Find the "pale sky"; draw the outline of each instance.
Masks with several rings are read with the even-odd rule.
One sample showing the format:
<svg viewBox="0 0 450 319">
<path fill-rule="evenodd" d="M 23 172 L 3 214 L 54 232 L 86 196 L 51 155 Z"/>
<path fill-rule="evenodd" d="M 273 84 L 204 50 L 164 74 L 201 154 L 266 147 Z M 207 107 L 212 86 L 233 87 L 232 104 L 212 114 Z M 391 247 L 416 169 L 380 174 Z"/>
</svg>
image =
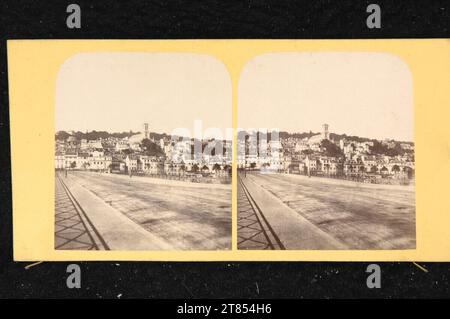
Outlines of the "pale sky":
<svg viewBox="0 0 450 319">
<path fill-rule="evenodd" d="M 111 132 L 128 131 L 143 131 L 143 123 L 147 122 L 151 132 L 170 133 L 176 128 L 186 128 L 192 132 L 195 120 L 202 120 L 203 131 L 212 126 L 224 130 L 232 125 L 232 105 L 231 80 L 228 72 L 223 63 L 207 55 L 184 53 L 82 53 L 69 58 L 62 66 L 58 76 L 56 94 L 56 130 L 78 130 L 82 131 L 103 130 Z"/>
<path fill-rule="evenodd" d="M 239 84 L 238 109 L 238 122 L 240 128 L 277 128 L 284 131 L 295 132 L 321 131 L 323 122 L 329 124 L 329 132 L 380 139 L 389 138 L 405 141 L 413 141 L 414 122 L 412 80 L 408 67 L 401 59 L 389 54 L 379 53 L 333 53 L 272 53 L 259 56 L 249 61 L 242 72 Z"/>
</svg>

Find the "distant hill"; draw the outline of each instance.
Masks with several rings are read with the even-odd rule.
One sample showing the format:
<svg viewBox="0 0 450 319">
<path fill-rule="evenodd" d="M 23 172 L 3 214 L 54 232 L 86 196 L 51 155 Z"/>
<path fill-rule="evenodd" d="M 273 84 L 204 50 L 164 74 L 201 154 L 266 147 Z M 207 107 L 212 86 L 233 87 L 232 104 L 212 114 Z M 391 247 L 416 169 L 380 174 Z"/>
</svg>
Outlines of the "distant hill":
<svg viewBox="0 0 450 319">
<path fill-rule="evenodd" d="M 354 141 L 359 142 L 364 142 L 373 141 L 374 139 L 367 138 L 358 136 L 355 136 L 343 134 L 330 133 L 330 139 L 339 142 L 340 140 L 345 138 L 345 139 Z M 317 132 L 312 132 L 294 133 L 290 133 L 282 131 L 281 133 L 280 131 L 280 137 L 285 138 L 291 137 L 294 138 L 298 138 L 302 139 L 306 137 L 306 138 L 310 138 L 310 137 L 321 133 Z"/>
<path fill-rule="evenodd" d="M 338 142 L 342 139 L 351 140 L 357 142 L 361 142 L 378 141 L 380 140 L 369 138 L 352 135 L 342 134 L 330 133 L 330 139 Z M 285 131 L 279 131 L 279 137 L 283 139 L 292 138 L 301 139 L 305 138 L 309 138 L 315 135 L 320 134 L 319 132 L 311 132 L 313 131 L 299 133 L 299 132 L 290 133 Z M 242 131 L 238 131 L 238 139 L 242 138 L 246 135 L 250 135 L 252 132 Z M 397 143 L 403 143 L 412 145 L 415 143 L 411 142 L 392 140 Z M 272 139 L 271 138 L 271 134 L 269 132 L 268 136 L 268 140 Z"/>
<path fill-rule="evenodd" d="M 78 131 L 70 133 L 65 131 L 58 131 L 55 135 L 55 139 L 58 140 L 65 140 L 69 137 L 72 136 L 79 140 L 84 139 L 90 140 L 105 139 L 109 137 L 113 137 L 120 138 L 129 137 L 138 133 L 139 132 L 128 131 L 130 132 L 125 132 L 111 133 L 104 131 L 97 131 L 93 130 L 85 133 Z"/>
<path fill-rule="evenodd" d="M 142 133 L 143 132 L 135 132 L 131 131 L 127 132 L 120 132 L 110 133 L 106 131 L 97 131 L 93 130 L 85 133 L 78 131 L 70 133 L 66 131 L 60 131 L 56 132 L 55 137 L 56 140 L 65 141 L 68 137 L 72 136 L 79 140 L 84 139 L 89 140 L 106 139 L 111 137 L 118 138 L 123 138 L 130 137 L 134 135 Z M 162 138 L 169 139 L 173 138 L 173 140 L 180 140 L 184 138 L 181 136 L 172 136 L 166 133 L 162 133 L 150 132 L 150 139 L 158 141 Z"/>
<path fill-rule="evenodd" d="M 55 140 L 66 140 L 69 136 L 73 136 L 79 140 L 83 139 L 92 140 L 96 140 L 100 138 L 105 139 L 110 137 L 121 138 L 129 137 L 142 132 L 135 132 L 131 131 L 127 132 L 119 132 L 111 133 L 104 131 L 97 131 L 93 130 L 85 133 L 78 131 L 71 134 L 71 133 L 64 131 L 58 131 L 55 135 Z M 330 133 L 330 139 L 338 142 L 342 139 L 352 140 L 357 142 L 380 141 L 378 140 L 364 137 L 342 134 Z M 309 138 L 315 135 L 319 134 L 319 132 L 311 132 L 313 131 L 298 133 L 299 132 L 291 133 L 284 131 L 279 131 L 279 137 L 284 139 L 289 138 L 296 138 L 298 139 Z M 160 133 L 150 132 L 150 137 L 156 141 L 160 140 L 162 138 L 170 138 L 171 136 L 165 133 Z M 238 140 L 251 133 L 244 131 L 238 131 Z M 391 140 L 397 143 L 402 143 L 412 145 L 415 143 L 411 142 Z M 269 132 L 268 136 L 268 140 L 271 140 L 271 135 Z"/>
<path fill-rule="evenodd" d="M 68 137 L 73 136 L 79 140 L 84 139 L 89 140 L 106 139 L 110 137 L 119 138 L 124 138 L 129 137 L 138 134 L 142 132 L 135 132 L 131 131 L 125 132 L 118 132 L 110 133 L 106 131 L 98 131 L 95 130 L 84 133 L 80 131 L 73 132 L 72 134 L 68 132 L 64 131 L 58 131 L 55 135 L 55 140 L 66 140 Z M 160 134 L 151 132 L 150 137 L 158 140 L 164 137 L 168 137 L 170 136 L 164 133 Z"/>
</svg>

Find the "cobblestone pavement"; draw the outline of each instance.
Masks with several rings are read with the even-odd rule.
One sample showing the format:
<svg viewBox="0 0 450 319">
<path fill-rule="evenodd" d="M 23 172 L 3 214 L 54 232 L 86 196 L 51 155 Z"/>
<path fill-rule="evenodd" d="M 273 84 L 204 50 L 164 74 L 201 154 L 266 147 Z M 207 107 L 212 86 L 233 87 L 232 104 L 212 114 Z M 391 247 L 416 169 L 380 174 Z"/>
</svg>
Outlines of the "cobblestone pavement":
<svg viewBox="0 0 450 319">
<path fill-rule="evenodd" d="M 69 196 L 60 179 L 56 176 L 55 185 L 55 249 L 62 250 L 97 250 L 98 248 L 91 236 L 88 226 L 84 222 L 82 217 L 76 208 L 73 202 Z"/>
<path fill-rule="evenodd" d="M 227 189 L 215 187 L 209 184 L 202 186 L 189 183 L 181 184 L 158 184 L 158 180 L 149 182 L 150 178 L 134 176 L 130 178 L 113 174 L 86 172 L 70 172 L 68 179 L 72 182 L 80 185 L 148 231 L 162 240 L 175 249 L 184 250 L 190 250 L 194 249 L 205 250 L 231 249 L 231 186 Z M 89 208 L 82 207 L 87 213 Z"/>
<path fill-rule="evenodd" d="M 277 249 L 277 245 L 272 239 L 271 241 L 270 231 L 267 226 L 252 206 L 251 200 L 247 195 L 243 185 L 238 181 L 238 218 L 237 222 L 238 242 L 238 249 L 247 250 L 270 250 Z"/>
<path fill-rule="evenodd" d="M 279 199 L 286 205 L 328 234 L 340 241 L 351 249 L 411 249 L 415 247 L 415 193 L 412 187 L 393 187 L 389 185 L 367 185 L 354 182 L 334 180 L 323 178 L 312 178 L 279 174 L 256 174 L 246 175 L 256 184 L 266 190 Z"/>
</svg>

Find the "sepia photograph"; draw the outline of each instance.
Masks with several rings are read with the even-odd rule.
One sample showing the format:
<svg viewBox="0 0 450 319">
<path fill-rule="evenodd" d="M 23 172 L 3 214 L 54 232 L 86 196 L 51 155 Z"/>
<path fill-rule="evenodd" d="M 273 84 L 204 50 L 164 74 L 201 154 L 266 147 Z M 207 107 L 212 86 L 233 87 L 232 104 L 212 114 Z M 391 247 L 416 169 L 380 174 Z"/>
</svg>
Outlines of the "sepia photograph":
<svg viewBox="0 0 450 319">
<path fill-rule="evenodd" d="M 325 53 L 273 53 L 261 55 L 248 62 L 242 73 L 239 85 L 238 114 L 239 129 L 238 136 L 238 249 L 247 250 L 343 250 L 356 249 L 361 250 L 416 249 L 415 197 L 415 168 L 414 119 L 412 81 L 408 66 L 400 59 L 387 53 Z"/>
<path fill-rule="evenodd" d="M 182 53 L 81 53 L 70 58 L 62 65 L 57 78 L 55 136 L 55 250 L 227 250 L 231 248 L 231 195 L 232 135 L 226 136 L 226 128 L 231 127 L 231 83 L 228 72 L 222 63 L 207 55 Z"/>
</svg>

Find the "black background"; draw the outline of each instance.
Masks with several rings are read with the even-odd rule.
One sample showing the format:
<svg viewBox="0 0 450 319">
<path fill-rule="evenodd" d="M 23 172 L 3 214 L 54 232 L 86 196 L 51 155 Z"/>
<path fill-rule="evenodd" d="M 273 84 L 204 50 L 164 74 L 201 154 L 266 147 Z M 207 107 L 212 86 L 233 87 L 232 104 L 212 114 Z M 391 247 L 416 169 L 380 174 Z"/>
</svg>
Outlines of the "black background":
<svg viewBox="0 0 450 319">
<path fill-rule="evenodd" d="M 174 263 L 152 262 L 79 262 L 82 272 L 82 289 L 70 289 L 66 288 L 66 262 L 47 262 L 25 270 L 26 263 L 13 263 L 12 246 L 12 217 L 9 124 L 6 39 L 245 39 L 306 39 L 449 38 L 449 1 L 285 1 L 238 1 L 234 3 L 225 1 L 72 1 L 1 1 L 0 6 L 0 56 L 1 62 L 0 159 L 0 297 L 33 298 L 119 298 L 209 298 L 281 298 L 430 297 L 449 297 L 449 263 L 420 263 L 428 269 L 426 273 L 412 263 L 378 263 L 382 269 L 382 289 L 367 289 L 365 269 L 369 263 L 253 262 Z M 68 29 L 66 25 L 66 6 L 71 3 L 80 4 L 82 13 L 82 29 Z M 382 29 L 368 29 L 366 25 L 366 8 L 369 3 L 380 4 L 382 12 Z M 39 154 L 29 154 L 31 159 Z"/>
</svg>

